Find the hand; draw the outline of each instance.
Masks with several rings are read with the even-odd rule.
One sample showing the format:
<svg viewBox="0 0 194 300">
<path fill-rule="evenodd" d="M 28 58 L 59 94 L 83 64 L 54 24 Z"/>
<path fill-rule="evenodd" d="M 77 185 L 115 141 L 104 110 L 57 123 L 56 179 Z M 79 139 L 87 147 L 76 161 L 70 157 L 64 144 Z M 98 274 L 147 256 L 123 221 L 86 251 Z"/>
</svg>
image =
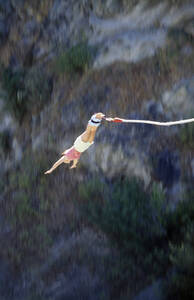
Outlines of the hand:
<svg viewBox="0 0 194 300">
<path fill-rule="evenodd" d="M 114 118 L 113 118 L 109 117 L 111 118 L 106 118 L 106 121 L 110 121 L 110 122 L 114 121 Z"/>
<path fill-rule="evenodd" d="M 101 120 L 104 116 L 105 118 L 105 114 L 104 114 L 100 112 L 101 113 L 97 113 L 95 116 L 96 118 Z"/>
</svg>

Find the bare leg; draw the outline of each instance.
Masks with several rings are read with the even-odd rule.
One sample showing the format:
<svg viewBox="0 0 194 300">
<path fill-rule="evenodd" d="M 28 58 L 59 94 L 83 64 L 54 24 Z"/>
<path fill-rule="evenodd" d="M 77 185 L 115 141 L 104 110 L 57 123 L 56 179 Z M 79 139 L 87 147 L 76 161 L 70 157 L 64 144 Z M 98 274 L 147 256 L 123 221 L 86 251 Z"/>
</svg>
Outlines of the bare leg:
<svg viewBox="0 0 194 300">
<path fill-rule="evenodd" d="M 49 170 L 44 173 L 45 174 L 49 174 L 61 164 L 64 162 L 65 158 L 65 156 L 62 156 Z"/>
<path fill-rule="evenodd" d="M 70 168 L 70 169 L 75 168 L 76 168 L 78 161 L 78 159 L 74 159 L 76 160 L 73 160 L 73 164 Z"/>
</svg>

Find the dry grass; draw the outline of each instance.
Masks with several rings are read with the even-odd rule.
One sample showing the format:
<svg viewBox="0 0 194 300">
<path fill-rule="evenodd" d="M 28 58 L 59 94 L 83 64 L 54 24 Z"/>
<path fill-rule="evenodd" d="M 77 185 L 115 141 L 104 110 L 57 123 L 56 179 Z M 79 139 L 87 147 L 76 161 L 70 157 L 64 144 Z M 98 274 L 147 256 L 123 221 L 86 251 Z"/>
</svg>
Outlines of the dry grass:
<svg viewBox="0 0 194 300">
<path fill-rule="evenodd" d="M 154 98 L 156 100 L 159 95 L 168 88 L 169 88 L 177 81 L 181 78 L 181 70 L 178 65 L 171 64 L 166 70 L 164 65 L 158 65 L 162 55 L 161 53 L 153 59 L 149 59 L 137 64 L 128 64 L 120 62 L 114 64 L 99 71 L 94 71 L 87 74 L 77 90 L 76 88 L 72 93 L 72 98 L 79 97 L 80 99 L 86 95 L 90 95 L 91 100 L 96 98 L 100 105 L 109 104 L 109 113 L 120 112 L 125 114 L 131 110 L 139 110 L 143 101 Z"/>
<path fill-rule="evenodd" d="M 174 6 L 173 7 L 177 6 L 175 7 L 180 7 L 187 4 L 193 4 L 193 1 L 191 0 L 165 0 L 165 1 L 170 7 Z M 151 6 L 157 5 L 161 3 L 161 0 L 148 0 L 148 5 Z"/>
<path fill-rule="evenodd" d="M 193 1 L 191 0 L 164 0 L 165 3 L 170 7 L 180 7 L 187 4 L 193 4 Z M 130 9 L 134 7 L 136 5 L 140 3 L 144 2 L 146 1 L 138 0 L 122 0 L 122 4 L 124 8 Z M 148 8 L 149 7 L 155 6 L 161 4 L 162 1 L 160 0 L 147 0 L 146 4 L 147 4 Z"/>
<path fill-rule="evenodd" d="M 77 99 L 80 110 L 84 108 L 82 104 L 82 100 L 88 98 L 89 109 L 95 103 L 101 108 L 106 107 L 106 113 L 111 114 L 119 113 L 123 115 L 133 110 L 140 111 L 141 105 L 145 100 L 153 99 L 157 100 L 166 89 L 170 89 L 177 82 L 183 78 L 188 78 L 193 75 L 194 67 L 194 47 L 193 40 L 183 31 L 172 30 L 169 35 L 166 49 L 160 49 L 154 57 L 146 59 L 136 64 L 130 64 L 122 62 L 117 62 L 99 70 L 92 70 L 85 74 L 78 85 L 71 92 L 71 100 Z M 190 48 L 190 54 L 184 54 L 184 47 Z"/>
</svg>

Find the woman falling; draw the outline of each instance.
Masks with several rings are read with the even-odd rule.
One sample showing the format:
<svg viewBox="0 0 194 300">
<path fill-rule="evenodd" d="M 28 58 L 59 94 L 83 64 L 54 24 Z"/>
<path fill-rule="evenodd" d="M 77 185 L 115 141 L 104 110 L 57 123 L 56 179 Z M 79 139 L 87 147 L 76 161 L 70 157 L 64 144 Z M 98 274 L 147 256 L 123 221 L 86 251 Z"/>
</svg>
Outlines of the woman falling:
<svg viewBox="0 0 194 300">
<path fill-rule="evenodd" d="M 71 169 L 76 167 L 82 153 L 88 149 L 94 142 L 95 135 L 97 129 L 101 123 L 102 119 L 106 116 L 102 113 L 95 113 L 91 118 L 88 123 L 86 130 L 76 139 L 72 147 L 68 149 L 62 153 L 62 157 L 56 162 L 54 164 L 49 170 L 44 173 L 45 174 L 49 174 L 61 164 L 64 163 L 68 164 L 72 161 L 74 162 L 70 168 Z"/>
</svg>

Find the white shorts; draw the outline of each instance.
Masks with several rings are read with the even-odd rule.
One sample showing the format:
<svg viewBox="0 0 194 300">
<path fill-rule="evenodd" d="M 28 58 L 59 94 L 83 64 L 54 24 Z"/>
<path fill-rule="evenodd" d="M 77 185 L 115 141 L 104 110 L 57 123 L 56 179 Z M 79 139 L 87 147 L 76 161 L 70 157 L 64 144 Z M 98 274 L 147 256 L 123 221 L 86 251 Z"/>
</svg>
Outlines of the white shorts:
<svg viewBox="0 0 194 300">
<path fill-rule="evenodd" d="M 79 152 L 83 152 L 89 148 L 94 142 L 90 143 L 91 142 L 84 142 L 81 140 L 81 136 L 80 136 L 75 140 L 74 144 L 74 148 Z"/>
</svg>

